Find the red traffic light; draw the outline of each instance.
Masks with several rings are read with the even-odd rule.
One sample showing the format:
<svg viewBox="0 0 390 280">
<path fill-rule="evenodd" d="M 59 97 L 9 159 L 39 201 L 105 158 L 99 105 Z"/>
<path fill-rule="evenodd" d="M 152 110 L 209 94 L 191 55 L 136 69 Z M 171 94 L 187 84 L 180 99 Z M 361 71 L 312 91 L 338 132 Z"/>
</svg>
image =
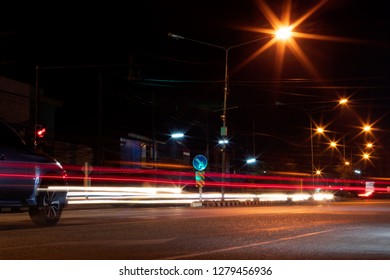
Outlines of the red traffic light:
<svg viewBox="0 0 390 280">
<path fill-rule="evenodd" d="M 41 126 L 36 126 L 36 137 L 41 138 L 43 138 L 44 137 L 46 132 L 46 128 L 45 128 Z"/>
</svg>

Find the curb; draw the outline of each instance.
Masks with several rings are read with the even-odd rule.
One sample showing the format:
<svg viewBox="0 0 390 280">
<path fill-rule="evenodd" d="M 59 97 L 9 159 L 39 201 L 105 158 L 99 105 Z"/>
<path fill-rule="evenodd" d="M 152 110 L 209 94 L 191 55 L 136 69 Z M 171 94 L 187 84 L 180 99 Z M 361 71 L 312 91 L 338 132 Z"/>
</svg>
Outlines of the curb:
<svg viewBox="0 0 390 280">
<path fill-rule="evenodd" d="M 201 206 L 206 207 L 220 207 L 241 206 L 261 206 L 276 205 L 280 205 L 291 204 L 291 201 L 261 201 L 257 200 L 257 201 L 248 200 L 246 201 L 205 201 L 201 203 Z"/>
</svg>

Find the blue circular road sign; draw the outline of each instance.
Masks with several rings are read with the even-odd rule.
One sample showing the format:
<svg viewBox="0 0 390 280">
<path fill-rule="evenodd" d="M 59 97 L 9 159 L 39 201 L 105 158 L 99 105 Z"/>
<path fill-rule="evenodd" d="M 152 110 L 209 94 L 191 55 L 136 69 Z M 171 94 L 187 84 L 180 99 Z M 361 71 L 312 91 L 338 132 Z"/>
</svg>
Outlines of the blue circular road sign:
<svg viewBox="0 0 390 280">
<path fill-rule="evenodd" d="M 192 163 L 194 168 L 199 171 L 204 171 L 202 170 L 206 169 L 208 162 L 207 158 L 203 155 L 198 155 L 196 156 L 195 156 Z"/>
</svg>

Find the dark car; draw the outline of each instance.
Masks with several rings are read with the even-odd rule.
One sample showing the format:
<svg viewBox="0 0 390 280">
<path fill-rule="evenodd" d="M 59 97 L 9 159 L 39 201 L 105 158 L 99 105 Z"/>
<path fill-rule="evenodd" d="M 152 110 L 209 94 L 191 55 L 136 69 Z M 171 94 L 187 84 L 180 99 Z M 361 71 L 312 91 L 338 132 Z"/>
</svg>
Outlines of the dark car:
<svg viewBox="0 0 390 280">
<path fill-rule="evenodd" d="M 38 149 L 36 145 L 32 144 L 30 145 L 17 133 L 15 129 L 5 122 L 0 121 L 0 209 L 1 213 L 14 212 L 28 212 L 33 223 L 40 226 L 49 226 L 57 224 L 60 219 L 63 209 L 67 203 L 66 172 L 59 163 L 54 159 Z"/>
</svg>

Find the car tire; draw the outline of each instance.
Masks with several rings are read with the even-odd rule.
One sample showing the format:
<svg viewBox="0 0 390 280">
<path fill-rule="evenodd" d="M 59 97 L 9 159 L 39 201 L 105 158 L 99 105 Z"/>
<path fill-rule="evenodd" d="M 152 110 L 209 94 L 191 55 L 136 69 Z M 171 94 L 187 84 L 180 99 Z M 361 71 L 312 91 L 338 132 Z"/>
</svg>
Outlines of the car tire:
<svg viewBox="0 0 390 280">
<path fill-rule="evenodd" d="M 36 225 L 41 226 L 52 226 L 57 224 L 61 217 L 62 211 L 64 206 L 61 201 L 65 193 L 53 191 L 46 191 L 40 193 L 37 197 L 37 205 L 29 208 L 29 214 L 32 222 Z"/>
</svg>

